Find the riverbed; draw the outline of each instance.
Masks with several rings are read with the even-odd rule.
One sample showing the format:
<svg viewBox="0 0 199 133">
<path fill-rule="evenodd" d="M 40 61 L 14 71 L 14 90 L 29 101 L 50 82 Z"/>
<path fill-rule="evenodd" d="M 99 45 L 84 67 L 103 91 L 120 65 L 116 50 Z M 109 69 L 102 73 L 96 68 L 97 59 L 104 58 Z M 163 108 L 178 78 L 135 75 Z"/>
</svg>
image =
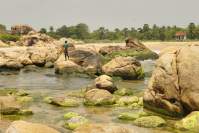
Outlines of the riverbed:
<svg viewBox="0 0 199 133">
<path fill-rule="evenodd" d="M 53 68 L 49 69 L 40 68 L 35 71 L 24 71 L 22 70 L 18 73 L 9 75 L 6 74 L 0 75 L 0 88 L 13 88 L 22 89 L 26 91 L 33 97 L 34 101 L 28 104 L 27 107 L 31 109 L 35 114 L 27 117 L 3 116 L 1 116 L 0 125 L 0 131 L 4 132 L 10 123 L 15 120 L 22 120 L 39 123 L 42 123 L 53 127 L 64 133 L 71 133 L 71 131 L 64 128 L 64 120 L 63 115 L 66 113 L 71 111 L 76 112 L 82 115 L 88 119 L 93 122 L 102 123 L 114 123 L 125 124 L 139 133 L 157 133 L 155 132 L 168 133 L 175 132 L 172 127 L 175 120 L 164 116 L 162 117 L 166 118 L 168 123 L 166 127 L 153 129 L 145 128 L 141 128 L 133 125 L 132 122 L 122 121 L 117 119 L 118 114 L 122 112 L 131 111 L 139 111 L 144 109 L 142 108 L 138 110 L 133 110 L 129 108 L 117 107 L 87 107 L 82 105 L 78 107 L 73 108 L 69 108 L 57 107 L 43 102 L 43 98 L 47 96 L 65 96 L 67 93 L 80 90 L 85 88 L 93 83 L 94 79 L 89 77 L 61 75 L 56 75 Z M 146 73 L 145 79 L 141 80 L 126 80 L 116 79 L 116 83 L 119 88 L 128 88 L 133 90 L 135 96 L 143 96 L 144 89 L 147 87 L 147 84 L 155 64 L 155 60 L 146 60 L 141 62 L 143 66 Z"/>
</svg>

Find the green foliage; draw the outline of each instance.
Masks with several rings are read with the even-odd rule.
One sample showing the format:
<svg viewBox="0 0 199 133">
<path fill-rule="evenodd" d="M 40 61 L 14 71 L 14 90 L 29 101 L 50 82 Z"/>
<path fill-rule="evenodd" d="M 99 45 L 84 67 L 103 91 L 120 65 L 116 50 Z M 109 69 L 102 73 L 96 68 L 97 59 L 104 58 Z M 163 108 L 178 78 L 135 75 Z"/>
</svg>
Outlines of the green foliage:
<svg viewBox="0 0 199 133">
<path fill-rule="evenodd" d="M 0 33 L 6 33 L 6 26 L 1 24 L 0 25 Z"/>
<path fill-rule="evenodd" d="M 15 42 L 19 40 L 20 36 L 7 34 L 0 34 L 0 40 L 2 40 L 4 42 L 10 41 L 14 41 Z"/>
<path fill-rule="evenodd" d="M 42 33 L 47 33 L 47 30 L 45 28 L 41 28 L 39 32 Z"/>
</svg>

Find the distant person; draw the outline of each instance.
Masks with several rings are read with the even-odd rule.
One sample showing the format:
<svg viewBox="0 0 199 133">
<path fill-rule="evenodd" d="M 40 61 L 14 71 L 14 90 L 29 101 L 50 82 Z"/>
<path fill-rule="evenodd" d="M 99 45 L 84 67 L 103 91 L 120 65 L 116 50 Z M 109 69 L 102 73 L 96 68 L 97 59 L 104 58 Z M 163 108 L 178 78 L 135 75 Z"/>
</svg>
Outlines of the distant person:
<svg viewBox="0 0 199 133">
<path fill-rule="evenodd" d="M 64 49 L 65 61 L 67 57 L 69 61 L 69 57 L 68 50 L 69 45 L 67 41 L 65 41 L 64 45 Z"/>
</svg>

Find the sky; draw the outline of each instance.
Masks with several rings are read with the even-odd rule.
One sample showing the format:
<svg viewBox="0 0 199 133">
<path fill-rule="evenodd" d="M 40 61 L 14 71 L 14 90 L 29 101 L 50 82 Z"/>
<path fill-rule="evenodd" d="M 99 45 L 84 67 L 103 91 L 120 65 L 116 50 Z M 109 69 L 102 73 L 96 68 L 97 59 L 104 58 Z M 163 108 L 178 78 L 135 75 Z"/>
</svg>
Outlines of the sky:
<svg viewBox="0 0 199 133">
<path fill-rule="evenodd" d="M 49 26 L 53 26 L 56 28 L 65 25 L 69 26 L 78 24 L 79 23 L 84 23 L 88 24 L 91 30 L 97 29 L 98 27 L 103 26 L 110 29 L 118 28 L 131 27 L 140 27 L 144 24 L 148 24 L 153 25 L 153 24 L 162 25 L 172 25 L 185 26 L 192 22 L 199 24 L 199 0 L 0 0 L 0 23 L 9 26 L 17 24 L 28 24 L 33 26 L 34 28 L 39 29 L 43 27 L 48 28 Z"/>
</svg>

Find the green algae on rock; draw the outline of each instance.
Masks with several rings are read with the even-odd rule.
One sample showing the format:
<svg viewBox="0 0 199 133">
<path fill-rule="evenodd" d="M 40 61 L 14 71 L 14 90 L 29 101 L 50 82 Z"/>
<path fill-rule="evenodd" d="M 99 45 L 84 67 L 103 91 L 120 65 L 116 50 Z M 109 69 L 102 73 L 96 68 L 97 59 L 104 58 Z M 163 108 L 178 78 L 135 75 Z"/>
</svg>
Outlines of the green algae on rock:
<svg viewBox="0 0 199 133">
<path fill-rule="evenodd" d="M 145 116 L 147 117 L 142 117 L 135 120 L 134 123 L 136 125 L 141 127 L 150 128 L 161 127 L 165 125 L 166 123 L 166 121 L 162 118 L 158 116 Z"/>
<path fill-rule="evenodd" d="M 139 98 L 136 96 L 126 96 L 119 98 L 116 102 L 116 104 L 119 106 L 126 106 L 131 105 L 135 103 L 138 103 L 139 102 Z"/>
<path fill-rule="evenodd" d="M 65 126 L 67 129 L 73 130 L 89 122 L 85 117 L 79 116 L 75 116 L 66 121 Z"/>
<path fill-rule="evenodd" d="M 77 113 L 73 112 L 69 112 L 65 114 L 64 115 L 64 119 L 66 119 L 67 120 L 77 116 L 81 116 Z"/>
<path fill-rule="evenodd" d="M 184 118 L 176 123 L 175 126 L 177 129 L 188 130 L 198 131 L 199 129 L 199 111 L 196 111 L 192 112 Z"/>
<path fill-rule="evenodd" d="M 119 88 L 118 90 L 114 92 L 115 95 L 124 96 L 126 96 L 133 95 L 133 90 L 131 89 L 123 88 Z"/>
<path fill-rule="evenodd" d="M 15 98 L 18 100 L 16 101 L 22 104 L 28 103 L 33 101 L 33 98 L 28 96 L 22 96 Z"/>
<path fill-rule="evenodd" d="M 54 97 L 56 98 L 52 97 L 45 97 L 44 99 L 44 103 L 45 101 L 46 103 L 58 106 L 67 107 L 76 107 L 80 105 L 80 102 L 76 99 L 69 98 L 59 97 Z"/>
<path fill-rule="evenodd" d="M 145 112 L 123 112 L 125 113 L 121 113 L 118 117 L 119 119 L 126 120 L 135 120 L 141 117 L 149 115 Z"/>
</svg>

